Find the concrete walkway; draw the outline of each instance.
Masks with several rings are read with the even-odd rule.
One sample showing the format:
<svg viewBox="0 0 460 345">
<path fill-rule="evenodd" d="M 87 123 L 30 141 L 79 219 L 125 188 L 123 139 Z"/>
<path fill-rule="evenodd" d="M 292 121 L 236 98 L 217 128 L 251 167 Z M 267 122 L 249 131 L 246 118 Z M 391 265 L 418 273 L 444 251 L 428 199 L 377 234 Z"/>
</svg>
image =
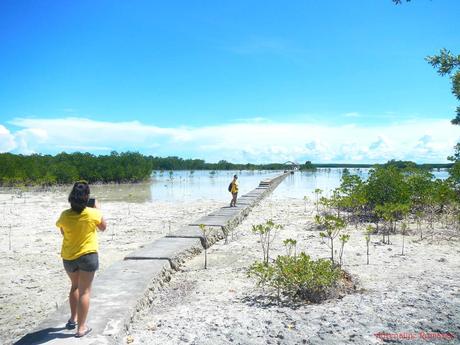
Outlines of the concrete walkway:
<svg viewBox="0 0 460 345">
<path fill-rule="evenodd" d="M 26 335 L 14 344 L 50 344 L 69 345 L 73 344 L 86 345 L 119 344 L 133 316 L 137 310 L 150 303 L 157 287 L 162 285 L 174 271 L 187 259 L 201 252 L 205 246 L 209 246 L 221 239 L 227 239 L 229 234 L 248 215 L 250 211 L 259 201 L 276 188 L 279 183 L 290 173 L 284 173 L 273 178 L 261 181 L 259 187 L 238 198 L 237 207 L 224 207 L 217 210 L 164 237 L 142 247 L 127 255 L 123 261 L 115 263 L 98 275 L 93 284 L 90 309 L 88 317 L 88 323 L 93 329 L 92 333 L 81 339 L 74 338 L 75 330 L 67 331 L 64 326 L 69 316 L 69 305 L 65 303 L 53 313 L 34 331 Z M 210 234 L 205 238 L 199 227 L 203 223 Z"/>
</svg>

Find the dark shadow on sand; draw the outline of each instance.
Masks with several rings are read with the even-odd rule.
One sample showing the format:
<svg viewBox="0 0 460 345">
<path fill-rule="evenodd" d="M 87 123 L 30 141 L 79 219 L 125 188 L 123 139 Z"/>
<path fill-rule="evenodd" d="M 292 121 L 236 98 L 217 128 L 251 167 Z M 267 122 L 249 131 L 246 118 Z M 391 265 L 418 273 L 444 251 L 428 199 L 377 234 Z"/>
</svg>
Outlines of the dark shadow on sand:
<svg viewBox="0 0 460 345">
<path fill-rule="evenodd" d="M 59 328 L 46 328 L 26 335 L 13 345 L 30 345 L 43 344 L 49 341 L 56 339 L 62 339 L 74 337 L 76 335 L 67 333 L 62 333 L 63 330 L 67 330 L 64 326 Z"/>
</svg>

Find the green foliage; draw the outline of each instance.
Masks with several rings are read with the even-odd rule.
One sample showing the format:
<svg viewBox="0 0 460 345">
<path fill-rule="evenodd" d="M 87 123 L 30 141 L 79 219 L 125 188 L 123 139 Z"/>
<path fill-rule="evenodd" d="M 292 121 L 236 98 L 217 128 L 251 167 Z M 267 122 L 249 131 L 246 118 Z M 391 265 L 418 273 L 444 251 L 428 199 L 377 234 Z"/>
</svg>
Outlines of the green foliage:
<svg viewBox="0 0 460 345">
<path fill-rule="evenodd" d="M 282 225 L 276 224 L 271 220 L 269 220 L 264 223 L 252 226 L 252 232 L 259 235 L 260 241 L 262 247 L 263 255 L 263 261 L 267 265 L 269 262 L 269 258 L 270 246 L 274 239 L 276 235 L 276 231 L 282 229 L 283 227 Z"/>
<path fill-rule="evenodd" d="M 454 189 L 457 193 L 457 195 L 460 195 L 460 155 L 457 160 L 449 171 L 449 175 L 448 182 L 452 185 Z"/>
<path fill-rule="evenodd" d="M 284 240 L 283 243 L 285 245 L 287 254 L 288 256 L 292 256 L 293 252 L 295 257 L 296 255 L 296 250 L 297 240 L 291 239 L 290 238 Z"/>
<path fill-rule="evenodd" d="M 418 210 L 422 208 L 427 202 L 433 187 L 433 175 L 429 171 L 422 169 L 412 168 L 407 171 L 406 180 L 410 197 L 410 202 L 414 209 Z"/>
<path fill-rule="evenodd" d="M 274 262 L 267 265 L 263 262 L 256 262 L 251 265 L 248 270 L 248 276 L 256 278 L 257 285 L 269 288 L 277 293 L 278 297 L 282 294 L 292 298 L 298 298 L 314 302 L 318 302 L 327 297 L 328 289 L 334 286 L 340 278 L 340 270 L 337 268 L 328 260 L 321 259 L 317 260 L 312 260 L 306 253 L 302 252 L 297 256 L 278 256 Z"/>
<path fill-rule="evenodd" d="M 457 143 L 454 147 L 454 154 L 451 156 L 447 157 L 448 159 L 449 160 L 455 162 L 460 161 L 460 143 Z M 454 168 L 454 165 L 453 165 L 448 168 Z"/>
<path fill-rule="evenodd" d="M 452 187 L 451 180 L 444 180 L 436 179 L 433 183 L 432 191 L 433 195 L 434 202 L 438 204 L 441 208 L 441 212 L 443 211 L 445 206 L 449 204 L 452 200 L 456 199 L 455 191 Z"/>
<path fill-rule="evenodd" d="M 339 188 L 333 193 L 333 197 L 336 199 L 335 202 L 339 210 L 342 209 L 353 212 L 353 213 L 360 214 L 367 201 L 366 196 L 365 186 L 363 182 L 360 177 L 356 175 L 352 175 L 348 173 L 344 173 L 342 176 L 341 184 Z"/>
<path fill-rule="evenodd" d="M 399 169 L 417 168 L 417 164 L 414 162 L 410 161 L 406 161 L 396 160 L 393 159 L 382 165 L 385 167 L 393 166 Z"/>
<path fill-rule="evenodd" d="M 352 221 L 368 223 L 372 222 L 376 224 L 376 231 L 383 234 L 383 243 L 390 243 L 389 237 L 391 233 L 395 233 L 400 222 L 409 217 L 415 220 L 422 239 L 421 222 L 426 221 L 432 230 L 437 218 L 446 224 L 452 219 L 460 219 L 460 206 L 460 161 L 453 164 L 450 172 L 450 176 L 447 180 L 433 179 L 433 175 L 427 169 L 408 162 L 398 161 L 390 161 L 386 164 L 379 165 L 370 170 L 368 179 L 364 181 L 346 171 L 342 175 L 341 185 L 334 190 L 330 198 L 320 197 L 320 204 L 327 210 L 323 214 L 346 218 L 348 222 Z M 315 218 L 316 223 L 324 227 L 324 215 L 318 214 Z M 323 238 L 329 238 L 327 233 L 323 233 Z M 328 243 L 332 247 L 334 243 Z M 378 226 L 383 223 L 383 227 Z"/>
<path fill-rule="evenodd" d="M 400 203 L 386 203 L 382 205 L 377 205 L 375 208 L 375 212 L 379 217 L 383 219 L 385 223 L 385 232 L 383 232 L 383 243 L 390 243 L 390 239 L 389 237 L 391 232 L 395 232 L 396 224 L 397 221 L 402 219 L 408 214 L 409 210 L 409 205 Z M 387 238 L 385 241 L 385 234 Z"/>
<path fill-rule="evenodd" d="M 328 240 L 327 244 L 331 250 L 331 257 L 330 259 L 333 264 L 334 262 L 334 240 L 339 234 L 342 229 L 346 227 L 346 222 L 342 218 L 331 215 L 321 216 L 315 217 L 315 221 L 326 231 L 320 232 L 320 237 Z"/>
<path fill-rule="evenodd" d="M 105 156 L 97 156 L 87 153 L 61 153 L 55 156 L 45 155 L 16 155 L 8 153 L 0 154 L 0 185 L 7 186 L 12 186 L 20 184 L 35 185 L 69 184 L 77 180 L 82 179 L 91 183 L 98 182 L 138 182 L 150 177 L 152 170 L 152 165 L 150 158 L 134 152 L 119 153 L 113 152 L 109 155 Z"/>
<path fill-rule="evenodd" d="M 190 170 L 192 176 L 192 171 L 197 170 L 265 170 L 283 170 L 286 166 L 276 163 L 260 165 L 248 164 L 234 164 L 223 160 L 217 163 L 208 163 L 200 159 L 184 159 L 177 157 L 161 157 L 145 156 L 136 152 L 119 153 L 114 151 L 107 155 L 96 156 L 89 153 L 60 153 L 55 156 L 47 155 L 17 155 L 9 153 L 0 153 L 0 186 L 37 185 L 70 184 L 79 179 L 83 179 L 91 183 L 98 182 L 114 182 L 118 183 L 125 182 L 139 182 L 149 178 L 154 171 L 159 170 L 162 177 L 164 171 L 168 171 L 171 179 L 175 170 Z"/>
<path fill-rule="evenodd" d="M 327 231 L 324 232 L 328 235 L 331 235 L 345 227 L 345 221 L 341 218 L 332 215 L 318 216 L 314 218 L 318 225 L 319 225 Z"/>
<path fill-rule="evenodd" d="M 339 236 L 339 240 L 341 244 L 341 247 L 339 257 L 339 265 L 342 266 L 343 262 L 343 256 L 344 248 L 345 244 L 349 241 L 350 237 L 350 235 L 348 234 L 343 234 Z"/>
<path fill-rule="evenodd" d="M 306 161 L 304 165 L 300 168 L 303 170 L 307 170 L 312 171 L 316 170 L 316 168 L 314 164 L 310 161 Z"/>
<path fill-rule="evenodd" d="M 404 175 L 402 171 L 394 166 L 385 167 L 379 166 L 371 170 L 366 185 L 366 198 L 371 207 L 374 207 L 378 205 L 383 205 L 387 203 L 408 203 L 410 198 L 409 190 L 407 185 L 404 180 Z"/>
<path fill-rule="evenodd" d="M 314 190 L 315 198 L 316 212 L 319 213 L 320 198 L 321 196 L 323 191 L 321 189 L 317 188 Z"/>
<path fill-rule="evenodd" d="M 384 203 L 386 204 L 376 206 L 375 210 L 384 220 L 389 222 L 394 221 L 401 219 L 407 214 L 409 210 L 409 205 L 407 204 L 395 203 Z"/>
<path fill-rule="evenodd" d="M 456 98 L 460 101 L 460 55 L 455 55 L 448 50 L 443 48 L 438 55 L 435 55 L 426 57 L 426 61 L 434 67 L 441 76 L 450 75 L 452 82 L 452 92 Z M 456 110 L 456 116 L 451 122 L 456 125 L 460 125 L 460 106 L 458 106 Z"/>
</svg>

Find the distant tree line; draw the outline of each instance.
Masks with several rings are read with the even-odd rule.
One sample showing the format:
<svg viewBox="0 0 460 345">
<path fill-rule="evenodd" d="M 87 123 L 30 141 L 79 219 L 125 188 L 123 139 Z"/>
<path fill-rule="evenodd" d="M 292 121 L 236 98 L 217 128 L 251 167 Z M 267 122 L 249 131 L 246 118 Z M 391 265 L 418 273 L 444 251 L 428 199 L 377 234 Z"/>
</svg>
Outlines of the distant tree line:
<svg viewBox="0 0 460 345">
<path fill-rule="evenodd" d="M 284 170 L 290 167 L 280 163 L 260 164 L 237 164 L 222 160 L 217 163 L 208 163 L 201 159 L 185 159 L 178 157 L 162 157 L 146 156 L 136 152 L 129 152 L 119 153 L 114 151 L 110 154 L 97 156 L 89 153 L 61 153 L 54 156 L 37 154 L 29 155 L 20 155 L 5 153 L 0 153 L 0 186 L 37 185 L 43 185 L 68 184 L 81 179 L 85 180 L 91 183 L 98 182 L 106 183 L 139 182 L 149 178 L 154 170 L 278 170 Z M 328 164 L 314 164 L 309 161 L 299 167 L 303 170 L 314 170 L 318 167 L 368 167 L 372 165 Z M 416 166 L 414 162 L 391 161 L 386 164 L 393 164 L 399 167 L 406 166 Z"/>
<path fill-rule="evenodd" d="M 447 169 L 452 167 L 454 163 L 430 163 L 418 164 L 411 161 L 391 160 L 386 163 L 382 164 L 374 164 L 352 163 L 317 163 L 313 164 L 308 160 L 302 168 L 302 169 L 306 169 L 327 168 L 372 168 L 380 165 L 385 166 L 394 166 L 398 168 L 416 167 L 429 170 L 436 169 Z M 459 147 L 460 150 L 460 144 Z"/>
<path fill-rule="evenodd" d="M 110 154 L 97 156 L 89 153 L 61 153 L 54 156 L 37 154 L 27 155 L 20 155 L 5 153 L 0 153 L 0 186 L 37 185 L 43 185 L 68 184 L 81 179 L 91 183 L 98 182 L 106 183 L 139 182 L 149 178 L 154 170 L 281 170 L 285 169 L 285 165 L 276 163 L 260 165 L 252 164 L 235 164 L 222 160 L 217 163 L 208 163 L 200 159 L 183 159 L 179 157 L 162 157 L 146 156 L 136 152 L 129 152 L 119 153 L 114 151 Z"/>
<path fill-rule="evenodd" d="M 149 177 L 152 171 L 152 164 L 149 158 L 137 153 L 131 152 L 121 153 L 113 152 L 109 155 L 96 156 L 89 153 L 61 153 L 54 156 L 34 154 L 32 155 L 17 155 L 9 153 L 0 154 L 0 185 L 5 186 L 30 185 L 43 185 L 66 184 L 72 183 L 77 180 L 85 180 L 89 182 L 138 182 Z"/>
</svg>

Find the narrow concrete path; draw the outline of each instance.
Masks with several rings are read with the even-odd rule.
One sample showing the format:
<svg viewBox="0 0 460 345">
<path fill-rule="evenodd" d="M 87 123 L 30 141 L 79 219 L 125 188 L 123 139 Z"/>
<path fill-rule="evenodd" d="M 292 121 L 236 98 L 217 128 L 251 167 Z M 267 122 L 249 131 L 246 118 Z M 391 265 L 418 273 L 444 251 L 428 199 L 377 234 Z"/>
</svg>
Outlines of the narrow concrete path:
<svg viewBox="0 0 460 345">
<path fill-rule="evenodd" d="M 93 345 L 114 344 L 119 343 L 126 326 L 131 320 L 136 311 L 151 302 L 153 292 L 157 286 L 161 286 L 185 260 L 201 252 L 205 246 L 211 245 L 220 239 L 227 238 L 228 234 L 245 218 L 256 204 L 275 189 L 289 173 L 283 173 L 271 179 L 267 179 L 260 182 L 259 186 L 238 199 L 237 207 L 223 207 L 195 221 L 191 221 L 189 225 L 167 235 L 127 255 L 123 261 L 116 263 L 101 273 L 94 281 L 88 323 L 94 329 L 90 334 L 80 339 L 74 337 L 75 330 L 69 331 L 64 327 L 69 315 L 69 306 L 65 303 L 53 313 L 34 331 L 26 335 L 15 344 L 19 345 L 32 344 Z M 210 231 L 210 235 L 206 239 L 198 226 L 203 223 Z"/>
</svg>

